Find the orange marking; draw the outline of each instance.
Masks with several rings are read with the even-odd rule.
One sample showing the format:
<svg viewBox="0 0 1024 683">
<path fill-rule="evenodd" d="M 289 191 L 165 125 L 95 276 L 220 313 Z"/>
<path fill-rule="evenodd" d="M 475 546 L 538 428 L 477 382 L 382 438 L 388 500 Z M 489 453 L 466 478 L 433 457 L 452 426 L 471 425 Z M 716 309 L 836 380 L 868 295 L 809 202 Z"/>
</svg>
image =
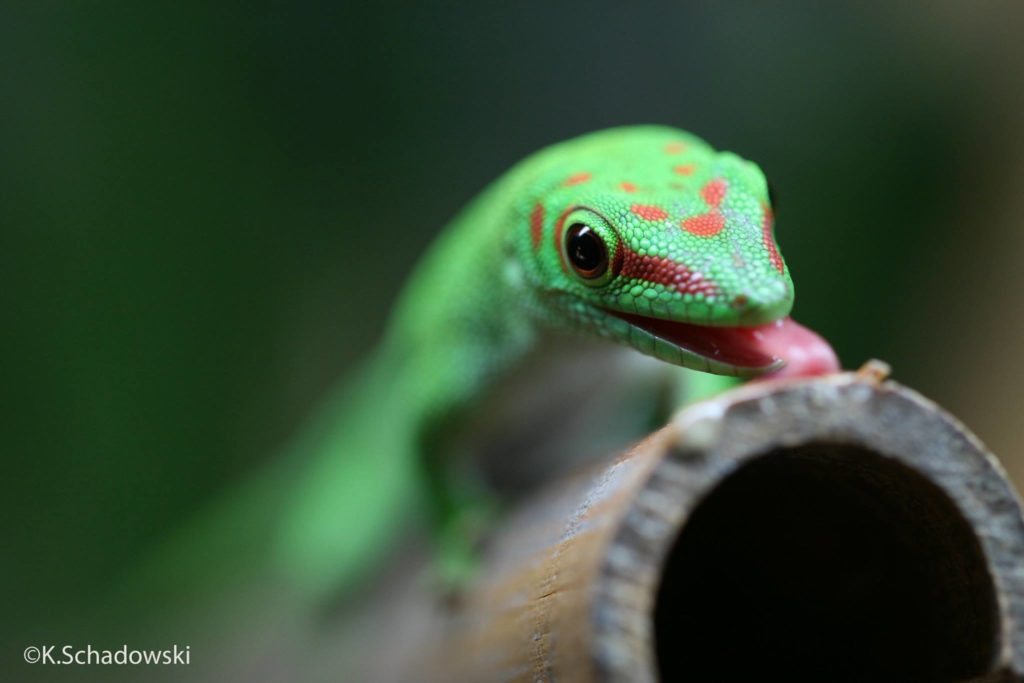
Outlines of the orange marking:
<svg viewBox="0 0 1024 683">
<path fill-rule="evenodd" d="M 785 272 L 785 268 L 784 263 L 776 245 L 773 228 L 774 218 L 772 210 L 768 205 L 764 205 L 763 208 L 762 236 L 764 245 L 769 254 L 770 261 L 780 274 Z"/>
<path fill-rule="evenodd" d="M 689 232 L 700 237 L 712 237 L 718 234 L 724 227 L 725 222 L 722 214 L 716 211 L 706 213 L 682 220 L 682 227 Z"/>
<path fill-rule="evenodd" d="M 656 206 L 650 205 L 632 204 L 631 211 L 642 219 L 652 221 L 663 220 L 668 217 L 668 213 L 663 209 Z"/>
<path fill-rule="evenodd" d="M 718 208 L 725 197 L 728 186 L 725 179 L 717 178 L 705 184 L 701 191 L 703 197 L 706 203 L 711 207 Z"/>
<path fill-rule="evenodd" d="M 628 182 L 623 181 L 619 186 L 623 191 L 628 193 L 632 193 L 636 192 L 638 188 L 635 184 Z"/>
<path fill-rule="evenodd" d="M 692 270 L 684 264 L 661 256 L 649 255 L 642 256 L 625 245 L 620 245 L 620 250 L 624 252 L 620 271 L 624 277 L 639 279 L 651 283 L 664 285 L 666 289 L 687 293 L 706 296 L 719 293 L 717 286 L 698 272 Z"/>
<path fill-rule="evenodd" d="M 678 174 L 688 176 L 693 174 L 695 170 L 695 166 L 692 164 L 687 164 L 683 165 L 678 165 L 673 168 L 674 172 Z"/>
<path fill-rule="evenodd" d="M 544 208 L 542 204 L 538 202 L 533 209 L 530 216 L 530 231 L 533 247 L 535 250 L 539 247 L 542 237 L 544 214 Z"/>
<path fill-rule="evenodd" d="M 564 186 L 574 186 L 588 182 L 591 178 L 592 174 L 585 172 L 581 172 L 569 176 L 563 183 Z"/>
<path fill-rule="evenodd" d="M 678 142 L 667 143 L 664 150 L 667 154 L 679 154 L 683 152 L 686 147 L 684 143 Z"/>
</svg>

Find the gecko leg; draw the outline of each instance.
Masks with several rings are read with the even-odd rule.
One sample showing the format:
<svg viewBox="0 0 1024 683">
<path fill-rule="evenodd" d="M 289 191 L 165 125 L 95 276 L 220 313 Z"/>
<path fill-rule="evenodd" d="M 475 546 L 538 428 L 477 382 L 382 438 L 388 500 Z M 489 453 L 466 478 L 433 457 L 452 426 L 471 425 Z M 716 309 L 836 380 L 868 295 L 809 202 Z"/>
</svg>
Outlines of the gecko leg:
<svg viewBox="0 0 1024 683">
<path fill-rule="evenodd" d="M 449 466 L 428 467 L 428 494 L 433 516 L 433 527 L 435 538 L 435 578 L 444 594 L 457 597 L 471 584 L 479 572 L 481 547 L 494 523 L 499 509 L 498 498 L 479 482 Z"/>
</svg>

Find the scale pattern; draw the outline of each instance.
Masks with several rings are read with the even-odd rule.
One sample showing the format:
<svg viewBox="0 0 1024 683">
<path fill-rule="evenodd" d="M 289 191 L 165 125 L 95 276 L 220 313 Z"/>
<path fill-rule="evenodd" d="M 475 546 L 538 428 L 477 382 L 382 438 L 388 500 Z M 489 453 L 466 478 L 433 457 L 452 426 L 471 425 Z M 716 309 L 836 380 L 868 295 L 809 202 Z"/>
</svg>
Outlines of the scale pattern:
<svg viewBox="0 0 1024 683">
<path fill-rule="evenodd" d="M 786 316 L 793 304 L 793 284 L 774 237 L 774 219 L 764 173 L 754 164 L 728 152 L 718 152 L 696 136 L 668 127 L 642 126 L 602 131 L 558 145 L 525 162 L 520 183 L 510 185 L 508 193 L 517 193 L 521 229 L 513 229 L 509 235 L 535 288 L 568 294 L 568 310 L 554 312 L 576 322 L 594 317 L 580 308 L 587 306 L 704 325 L 756 325 Z M 565 235 L 569 225 L 582 221 L 599 231 L 612 252 L 613 277 L 596 285 L 577 277 L 566 257 Z"/>
</svg>

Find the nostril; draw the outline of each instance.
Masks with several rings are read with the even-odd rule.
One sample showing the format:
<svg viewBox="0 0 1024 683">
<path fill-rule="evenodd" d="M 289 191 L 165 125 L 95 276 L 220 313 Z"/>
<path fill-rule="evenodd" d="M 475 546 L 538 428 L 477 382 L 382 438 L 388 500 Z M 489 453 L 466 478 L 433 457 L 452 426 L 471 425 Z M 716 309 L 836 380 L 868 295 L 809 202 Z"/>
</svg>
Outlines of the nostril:
<svg viewBox="0 0 1024 683">
<path fill-rule="evenodd" d="M 732 299 L 732 305 L 734 308 L 741 309 L 745 308 L 749 304 L 749 299 L 747 295 L 743 294 L 739 294 Z"/>
</svg>

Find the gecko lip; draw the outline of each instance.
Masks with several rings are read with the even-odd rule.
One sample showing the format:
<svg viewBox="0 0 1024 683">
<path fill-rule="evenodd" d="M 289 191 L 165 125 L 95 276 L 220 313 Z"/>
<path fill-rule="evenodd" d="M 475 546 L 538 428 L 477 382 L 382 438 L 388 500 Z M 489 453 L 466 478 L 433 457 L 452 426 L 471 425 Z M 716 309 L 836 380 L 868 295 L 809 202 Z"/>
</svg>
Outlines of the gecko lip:
<svg viewBox="0 0 1024 683">
<path fill-rule="evenodd" d="M 605 309 L 607 313 L 652 336 L 674 346 L 713 362 L 735 368 L 738 374 L 762 374 L 779 369 L 785 363 L 782 359 L 762 349 L 762 330 L 774 324 L 745 327 L 708 326 L 650 317 Z"/>
</svg>

